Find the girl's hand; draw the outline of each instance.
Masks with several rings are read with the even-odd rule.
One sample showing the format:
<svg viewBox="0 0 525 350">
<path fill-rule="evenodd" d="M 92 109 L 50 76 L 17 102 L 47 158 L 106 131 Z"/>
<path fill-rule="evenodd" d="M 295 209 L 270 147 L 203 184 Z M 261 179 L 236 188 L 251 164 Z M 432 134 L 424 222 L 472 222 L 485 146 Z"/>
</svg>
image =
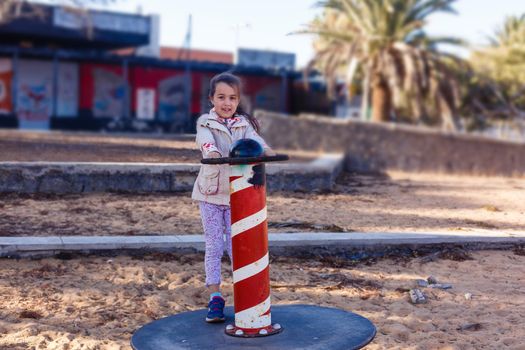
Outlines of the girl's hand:
<svg viewBox="0 0 525 350">
<path fill-rule="evenodd" d="M 221 156 L 221 154 L 217 152 L 213 151 L 215 152 L 211 152 L 208 154 L 208 158 L 220 158 Z"/>
<path fill-rule="evenodd" d="M 264 155 L 267 156 L 275 156 L 276 154 L 276 152 L 269 148 L 265 150 Z"/>
</svg>

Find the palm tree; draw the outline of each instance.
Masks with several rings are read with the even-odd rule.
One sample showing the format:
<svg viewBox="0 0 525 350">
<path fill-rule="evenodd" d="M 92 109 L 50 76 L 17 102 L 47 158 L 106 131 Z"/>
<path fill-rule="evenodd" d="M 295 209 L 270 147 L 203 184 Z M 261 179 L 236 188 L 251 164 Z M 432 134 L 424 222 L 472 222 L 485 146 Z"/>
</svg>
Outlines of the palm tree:
<svg viewBox="0 0 525 350">
<path fill-rule="evenodd" d="M 525 120 L 525 14 L 518 16 L 511 16 L 506 18 L 503 24 L 490 39 L 489 46 L 473 52 L 470 61 L 477 73 L 481 84 L 484 88 L 484 100 L 479 96 L 471 95 L 482 113 L 497 118 L 511 119 L 515 116 Z"/>
<path fill-rule="evenodd" d="M 14 18 L 26 17 L 30 11 L 24 11 L 24 4 L 22 1 L 14 0 L 2 0 L 0 3 L 0 25 L 8 22 Z M 42 13 L 35 14 L 31 13 L 31 15 L 35 15 L 42 16 Z"/>
<path fill-rule="evenodd" d="M 455 0 L 328 0 L 317 3 L 325 9 L 323 14 L 312 21 L 303 33 L 317 34 L 314 44 L 316 55 L 310 65 L 317 68 L 325 75 L 329 85 L 333 84 L 342 71 L 346 70 L 345 79 L 347 86 L 351 85 L 359 71 L 363 76 L 362 83 L 363 100 L 362 113 L 367 113 L 368 108 L 369 92 L 371 92 L 372 121 L 389 121 L 399 108 L 404 107 L 409 110 L 415 120 L 432 122 L 432 118 L 439 117 L 445 128 L 457 129 L 456 113 L 459 102 L 458 86 L 443 57 L 435 48 L 438 43 L 460 44 L 459 40 L 448 38 L 429 38 L 423 30 L 427 16 L 437 12 L 453 12 L 451 5 Z"/>
<path fill-rule="evenodd" d="M 520 16 L 511 16 L 507 17 L 501 29 L 497 30 L 494 37 L 490 39 L 492 46 L 500 46 L 517 49 L 521 51 L 525 50 L 525 13 Z"/>
<path fill-rule="evenodd" d="M 22 0 L 0 0 L 0 25 L 7 23 L 16 18 L 34 18 L 45 19 L 46 14 L 40 7 L 31 5 L 33 4 Z M 82 14 L 85 14 L 85 6 L 89 4 L 98 4 L 107 5 L 110 3 L 118 1 L 116 0 L 56 0 L 50 2 L 63 6 L 69 10 L 72 11 L 76 10 L 78 12 L 83 10 Z"/>
</svg>

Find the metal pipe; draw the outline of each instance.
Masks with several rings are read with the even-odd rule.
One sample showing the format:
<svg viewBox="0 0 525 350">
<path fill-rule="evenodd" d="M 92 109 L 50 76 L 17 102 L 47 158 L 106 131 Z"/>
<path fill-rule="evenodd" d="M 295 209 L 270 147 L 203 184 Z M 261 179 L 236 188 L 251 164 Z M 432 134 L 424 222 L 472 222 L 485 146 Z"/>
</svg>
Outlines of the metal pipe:
<svg viewBox="0 0 525 350">
<path fill-rule="evenodd" d="M 268 232 L 266 200 L 266 178 L 264 162 L 287 160 L 289 156 L 283 155 L 269 156 L 211 158 L 200 160 L 205 164 L 230 164 L 230 195 L 231 217 L 232 258 L 235 320 L 235 325 L 228 325 L 225 330 L 226 334 L 241 337 L 259 337 L 279 333 L 282 329 L 280 325 L 271 323 L 271 305 L 269 271 Z"/>
<path fill-rule="evenodd" d="M 57 53 L 55 53 L 53 57 L 53 76 L 52 97 L 52 117 L 57 117 L 58 105 L 57 107 L 58 101 L 58 87 L 59 79 L 58 81 L 59 67 L 59 61 Z"/>
<path fill-rule="evenodd" d="M 128 61 L 125 57 L 122 62 L 123 75 L 124 85 L 124 91 L 123 112 L 123 118 L 127 120 L 130 116 L 130 100 L 131 102 L 130 93 L 130 85 L 128 81 L 129 77 L 129 66 Z"/>
<path fill-rule="evenodd" d="M 17 48 L 16 47 L 13 53 L 13 72 L 12 83 L 11 87 L 13 112 L 18 121 L 18 100 L 17 102 L 18 96 L 18 82 L 19 78 L 18 74 L 19 64 L 19 49 Z"/>
<path fill-rule="evenodd" d="M 250 164 L 248 165 L 232 165 L 230 180 L 231 216 L 234 296 L 235 326 L 229 330 L 237 335 L 265 335 L 272 331 L 270 306 L 271 308 L 269 277 L 269 266 L 267 220 L 266 198 L 264 182 L 264 164 Z M 253 174 L 257 174 L 257 181 L 249 181 L 256 178 Z"/>
</svg>

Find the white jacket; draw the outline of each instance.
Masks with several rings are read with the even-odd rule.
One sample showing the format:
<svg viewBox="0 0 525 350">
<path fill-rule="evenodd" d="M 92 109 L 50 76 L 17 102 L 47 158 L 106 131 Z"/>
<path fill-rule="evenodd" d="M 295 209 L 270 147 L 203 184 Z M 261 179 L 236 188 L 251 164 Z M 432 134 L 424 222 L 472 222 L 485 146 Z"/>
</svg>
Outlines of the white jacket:
<svg viewBox="0 0 525 350">
<path fill-rule="evenodd" d="M 247 118 L 240 115 L 233 116 L 232 122 L 230 130 L 223 124 L 219 121 L 219 117 L 213 108 L 209 113 L 201 116 L 197 121 L 196 130 L 196 142 L 198 147 L 202 152 L 203 158 L 207 158 L 209 153 L 213 151 L 219 152 L 222 157 L 228 157 L 231 144 L 240 139 L 246 138 L 253 139 L 259 142 L 266 151 L 269 148 L 261 137 L 257 133 Z M 192 195 L 192 199 L 221 205 L 230 205 L 229 181 L 230 167 L 228 164 L 216 165 L 206 165 L 202 164 L 194 185 Z"/>
</svg>

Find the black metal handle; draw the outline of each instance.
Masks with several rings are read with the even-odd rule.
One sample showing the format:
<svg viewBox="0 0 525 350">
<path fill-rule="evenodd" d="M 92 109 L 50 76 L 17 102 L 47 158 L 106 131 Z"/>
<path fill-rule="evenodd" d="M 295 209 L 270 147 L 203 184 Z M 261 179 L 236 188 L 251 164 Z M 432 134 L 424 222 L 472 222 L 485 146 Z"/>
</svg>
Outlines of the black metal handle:
<svg viewBox="0 0 525 350">
<path fill-rule="evenodd" d="M 264 162 L 285 161 L 289 160 L 289 156 L 282 154 L 278 154 L 274 156 L 243 157 L 233 157 L 213 158 L 209 158 L 201 159 L 201 164 L 229 164 L 233 165 L 244 164 L 260 163 Z"/>
</svg>

